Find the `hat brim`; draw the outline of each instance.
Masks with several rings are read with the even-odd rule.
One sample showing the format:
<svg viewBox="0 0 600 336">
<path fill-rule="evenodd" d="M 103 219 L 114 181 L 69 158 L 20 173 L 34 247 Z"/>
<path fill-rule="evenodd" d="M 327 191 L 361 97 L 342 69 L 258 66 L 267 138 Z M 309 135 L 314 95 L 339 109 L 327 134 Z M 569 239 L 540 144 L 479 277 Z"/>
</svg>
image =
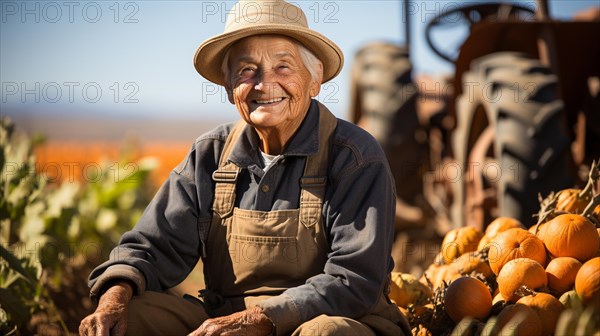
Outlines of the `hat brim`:
<svg viewBox="0 0 600 336">
<path fill-rule="evenodd" d="M 343 54 L 340 48 L 325 36 L 313 30 L 296 26 L 289 26 L 278 24 L 268 24 L 252 27 L 247 27 L 218 35 L 211 38 L 203 42 L 197 49 L 194 59 L 194 65 L 196 70 L 205 78 L 214 83 L 225 86 L 225 79 L 222 70 L 222 64 L 225 54 L 230 46 L 235 42 L 248 36 L 274 34 L 287 36 L 296 40 L 315 54 L 323 64 L 323 83 L 327 82 L 339 74 L 343 65 Z"/>
</svg>

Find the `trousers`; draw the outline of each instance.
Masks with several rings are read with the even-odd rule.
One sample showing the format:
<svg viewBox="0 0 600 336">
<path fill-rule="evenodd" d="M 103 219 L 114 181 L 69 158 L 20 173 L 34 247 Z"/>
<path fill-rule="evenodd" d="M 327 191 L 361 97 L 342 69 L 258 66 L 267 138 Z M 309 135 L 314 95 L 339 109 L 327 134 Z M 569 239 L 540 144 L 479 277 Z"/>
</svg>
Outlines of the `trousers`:
<svg viewBox="0 0 600 336">
<path fill-rule="evenodd" d="M 136 336 L 159 335 L 186 335 L 197 328 L 209 317 L 200 301 L 195 302 L 170 294 L 148 291 L 140 296 L 133 297 L 128 309 L 128 327 L 126 335 Z M 365 324 L 349 318 L 336 316 L 321 315 L 300 325 L 291 335 L 296 336 L 314 336 L 318 335 L 329 336 L 340 335 L 375 336 L 375 332 Z"/>
</svg>

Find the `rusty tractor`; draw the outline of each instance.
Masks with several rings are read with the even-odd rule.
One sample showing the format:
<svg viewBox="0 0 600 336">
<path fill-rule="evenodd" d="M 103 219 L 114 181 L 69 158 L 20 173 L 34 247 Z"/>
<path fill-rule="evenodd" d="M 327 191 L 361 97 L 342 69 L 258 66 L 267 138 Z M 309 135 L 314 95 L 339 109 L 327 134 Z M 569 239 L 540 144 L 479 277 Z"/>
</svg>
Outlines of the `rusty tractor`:
<svg viewBox="0 0 600 336">
<path fill-rule="evenodd" d="M 494 217 L 505 216 L 516 218 L 529 227 L 536 223 L 534 215 L 539 209 L 539 195 L 580 184 L 586 176 L 585 170 L 600 153 L 600 8 L 595 8 L 570 21 L 559 21 L 549 17 L 549 1 L 537 0 L 535 9 L 511 2 L 471 4 L 438 14 L 426 25 L 426 40 L 436 54 L 454 64 L 455 73 L 443 84 L 450 87 L 432 100 L 431 93 L 419 92 L 419 85 L 413 80 L 410 59 L 410 17 L 404 14 L 406 46 L 380 42 L 364 46 L 356 55 L 353 67 L 351 119 L 373 133 L 386 152 L 396 179 L 398 202 L 397 221 L 400 227 L 434 222 L 441 234 L 454 227 L 473 226 L 483 229 Z M 469 33 L 457 51 L 444 49 L 436 43 L 435 35 L 457 24 L 467 25 Z M 449 167 L 454 167 L 453 174 L 461 175 L 450 182 L 442 170 L 449 172 Z M 405 14 L 409 1 L 404 1 Z M 435 104 L 441 98 L 442 104 Z"/>
</svg>

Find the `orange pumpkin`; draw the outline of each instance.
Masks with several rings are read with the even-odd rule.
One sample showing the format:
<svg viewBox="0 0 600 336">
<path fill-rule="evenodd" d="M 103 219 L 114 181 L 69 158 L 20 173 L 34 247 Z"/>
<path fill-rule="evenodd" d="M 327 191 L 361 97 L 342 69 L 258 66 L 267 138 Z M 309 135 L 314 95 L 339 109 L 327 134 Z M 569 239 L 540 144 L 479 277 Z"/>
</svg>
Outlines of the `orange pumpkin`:
<svg viewBox="0 0 600 336">
<path fill-rule="evenodd" d="M 442 251 L 439 251 L 434 258 L 432 265 L 438 266 L 446 264 L 444 259 L 443 256 Z"/>
<path fill-rule="evenodd" d="M 550 261 L 546 267 L 546 271 L 548 279 L 548 286 L 554 296 L 559 297 L 564 293 L 572 289 L 574 285 L 577 273 L 582 265 L 577 259 L 570 257 L 559 257 Z"/>
<path fill-rule="evenodd" d="M 437 278 L 437 274 L 443 267 L 441 266 L 446 266 L 443 259 L 441 251 L 435 256 L 434 260 L 423 273 L 419 281 L 425 285 L 430 286 L 430 283 L 433 284 Z"/>
<path fill-rule="evenodd" d="M 536 312 L 531 307 L 521 304 L 513 304 L 505 307 L 498 315 L 496 325 L 501 332 L 499 335 L 525 335 L 529 336 L 542 335 L 542 322 Z"/>
<path fill-rule="evenodd" d="M 490 223 L 487 227 L 485 231 L 485 235 L 492 238 L 496 236 L 500 233 L 512 228 L 516 228 L 527 229 L 519 220 L 513 218 L 507 217 L 498 217 Z"/>
<path fill-rule="evenodd" d="M 589 260 L 582 265 L 577 274 L 575 281 L 575 290 L 585 303 L 594 302 L 600 302 L 600 257 L 596 257 Z"/>
<path fill-rule="evenodd" d="M 565 189 L 558 192 L 556 196 L 557 198 L 556 211 L 562 211 L 577 214 L 581 214 L 586 207 L 590 201 L 592 195 L 589 193 L 580 194 L 582 191 L 579 189 Z"/>
<path fill-rule="evenodd" d="M 490 313 L 492 306 L 492 299 L 491 294 L 487 286 L 479 280 L 468 276 L 464 276 L 452 282 L 447 289 L 444 300 L 446 310 L 451 319 L 457 323 L 461 321 L 465 317 L 469 316 L 483 321 Z"/>
<path fill-rule="evenodd" d="M 478 273 L 483 275 L 487 279 L 491 279 L 494 275 L 489 265 L 488 261 L 483 259 L 477 252 L 473 251 L 464 254 L 459 257 L 450 264 L 450 269 L 458 274 L 463 275 L 468 275 L 472 273 Z"/>
<path fill-rule="evenodd" d="M 600 243 L 600 239 L 598 235 L 594 224 L 586 218 L 580 215 L 572 214 L 563 214 L 556 217 L 543 225 L 544 229 L 541 236 L 540 236 L 550 254 L 555 257 L 572 257 L 578 259 L 581 263 L 595 256 L 598 250 Z"/>
<path fill-rule="evenodd" d="M 563 310 L 565 309 L 563 305 L 558 299 L 551 295 L 546 293 L 535 293 L 534 295 L 530 295 L 523 297 L 516 302 L 519 304 L 523 304 L 534 309 L 542 323 L 542 335 L 553 335 L 555 330 L 558 319 Z"/>
<path fill-rule="evenodd" d="M 441 251 L 445 262 L 448 264 L 463 254 L 469 252 L 476 250 L 479 242 L 483 236 L 483 233 L 474 227 L 463 227 L 451 230 L 446 234 L 442 242 Z"/>
<path fill-rule="evenodd" d="M 463 275 L 459 273 L 456 269 L 451 267 L 451 265 L 447 265 L 446 271 L 440 274 L 438 277 L 437 281 L 438 287 L 442 287 L 442 282 L 446 282 L 446 284 L 448 284 L 457 279 L 463 276 Z"/>
<path fill-rule="evenodd" d="M 424 272 L 423 276 L 419 281 L 429 286 L 429 285 L 424 278 L 427 277 L 431 283 L 432 288 L 434 289 L 442 286 L 443 280 L 447 283 L 456 278 L 462 276 L 456 272 L 452 271 L 450 265 L 441 265 L 434 268 L 429 268 Z"/>
<path fill-rule="evenodd" d="M 433 294 L 428 286 L 420 282 L 411 274 L 396 272 L 391 272 L 391 278 L 389 298 L 395 302 L 400 307 L 406 308 L 409 304 L 420 305 L 425 304 L 427 301 Z"/>
<path fill-rule="evenodd" d="M 540 224 L 535 224 L 529 228 L 528 231 L 532 233 L 532 234 L 536 234 L 537 233 L 537 229 L 539 225 Z"/>
<path fill-rule="evenodd" d="M 477 251 L 479 251 L 488 246 L 492 239 L 493 238 L 487 237 L 489 236 L 484 235 L 479 242 L 477 247 Z"/>
<path fill-rule="evenodd" d="M 477 250 L 481 250 L 483 248 L 494 238 L 500 233 L 512 228 L 519 228 L 526 229 L 524 225 L 519 221 L 515 219 L 508 217 L 498 217 L 489 224 L 486 229 L 484 235 L 480 241 Z"/>
<path fill-rule="evenodd" d="M 492 305 L 494 305 L 499 302 L 501 302 L 505 303 L 504 297 L 499 293 L 497 293 L 494 297 L 492 301 Z"/>
<path fill-rule="evenodd" d="M 526 258 L 518 258 L 510 261 L 504 265 L 497 278 L 498 287 L 500 292 L 506 301 L 513 302 L 519 301 L 520 296 L 515 292 L 523 286 L 526 286 L 530 289 L 536 291 L 547 286 L 547 278 L 545 270 L 541 264 L 534 260 Z"/>
<path fill-rule="evenodd" d="M 489 263 L 494 274 L 498 275 L 504 265 L 511 260 L 519 258 L 528 258 L 536 261 L 543 265 L 546 265 L 546 253 L 543 242 L 537 237 L 526 230 L 518 228 L 512 228 L 501 233 L 492 240 L 488 254 Z"/>
<path fill-rule="evenodd" d="M 434 307 L 432 303 L 427 303 L 427 304 L 419 306 L 414 307 L 414 314 L 417 316 L 421 316 L 424 314 L 426 314 L 433 311 Z"/>
</svg>

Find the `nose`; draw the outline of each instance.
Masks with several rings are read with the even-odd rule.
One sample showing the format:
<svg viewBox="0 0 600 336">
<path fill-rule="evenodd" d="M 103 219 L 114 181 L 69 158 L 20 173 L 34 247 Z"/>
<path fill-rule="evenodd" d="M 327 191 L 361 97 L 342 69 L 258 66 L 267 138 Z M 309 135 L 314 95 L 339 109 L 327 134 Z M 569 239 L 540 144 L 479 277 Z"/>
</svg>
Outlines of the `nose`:
<svg viewBox="0 0 600 336">
<path fill-rule="evenodd" d="M 256 80 L 258 80 L 257 81 L 254 87 L 254 90 L 264 92 L 270 89 L 274 86 L 275 82 L 273 79 L 273 73 L 270 71 L 264 71 L 259 73 L 259 75 Z"/>
</svg>

